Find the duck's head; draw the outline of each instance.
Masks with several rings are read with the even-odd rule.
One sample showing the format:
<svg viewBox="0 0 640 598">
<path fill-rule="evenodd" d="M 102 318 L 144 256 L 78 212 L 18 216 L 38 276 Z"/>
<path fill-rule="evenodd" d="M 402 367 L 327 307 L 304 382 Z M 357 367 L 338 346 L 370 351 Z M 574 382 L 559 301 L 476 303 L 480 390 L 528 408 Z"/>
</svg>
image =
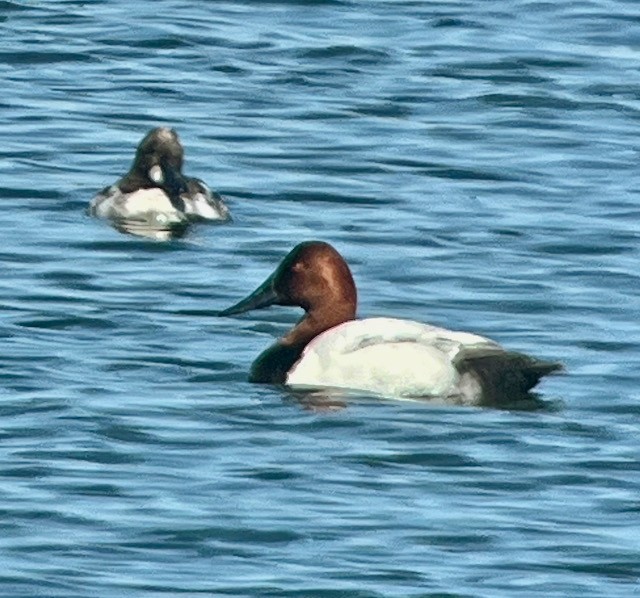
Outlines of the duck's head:
<svg viewBox="0 0 640 598">
<path fill-rule="evenodd" d="M 308 241 L 299 244 L 284 258 L 276 270 L 251 294 L 234 305 L 220 312 L 221 316 L 233 315 L 274 305 L 301 306 L 308 314 L 322 314 L 323 319 L 347 321 L 355 317 L 357 294 L 355 284 L 350 270 L 346 262 L 336 249 L 327 243 L 319 241 Z"/>
<path fill-rule="evenodd" d="M 179 197 L 182 193 L 186 193 L 188 189 L 187 182 L 182 173 L 182 169 L 184 158 L 184 151 L 177 134 L 173 129 L 165 127 L 157 127 L 148 132 L 138 146 L 132 169 L 134 173 L 152 187 L 159 187 L 166 191 L 170 197 Z"/>
</svg>

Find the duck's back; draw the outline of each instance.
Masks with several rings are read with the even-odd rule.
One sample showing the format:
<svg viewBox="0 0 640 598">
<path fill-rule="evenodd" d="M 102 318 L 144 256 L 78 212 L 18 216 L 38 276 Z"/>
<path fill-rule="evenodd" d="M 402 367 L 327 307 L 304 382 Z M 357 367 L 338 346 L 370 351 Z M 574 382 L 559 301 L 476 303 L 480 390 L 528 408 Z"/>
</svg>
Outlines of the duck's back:
<svg viewBox="0 0 640 598">
<path fill-rule="evenodd" d="M 453 392 L 460 376 L 452 362 L 462 346 L 497 346 L 488 339 L 472 334 L 455 332 L 413 321 L 390 318 L 371 318 L 346 322 L 321 334 L 308 344 L 299 360 L 290 371 L 286 382 L 291 385 L 325 386 L 363 390 L 386 396 L 403 397 L 447 396 Z"/>
<path fill-rule="evenodd" d="M 490 339 L 470 333 L 453 331 L 414 321 L 390 318 L 373 318 L 346 322 L 321 334 L 308 344 L 299 360 L 288 373 L 287 384 L 294 386 L 329 387 L 356 389 L 390 397 L 439 398 L 455 403 L 482 404 L 489 395 L 527 392 L 542 376 L 559 367 L 520 354 L 507 351 Z"/>
</svg>

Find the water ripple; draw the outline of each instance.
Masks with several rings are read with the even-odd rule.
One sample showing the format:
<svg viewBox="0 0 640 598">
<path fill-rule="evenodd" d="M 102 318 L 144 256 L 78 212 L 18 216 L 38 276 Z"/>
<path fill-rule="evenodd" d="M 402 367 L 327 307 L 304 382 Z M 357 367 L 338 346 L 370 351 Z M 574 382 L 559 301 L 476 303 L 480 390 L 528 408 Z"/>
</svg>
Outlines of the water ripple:
<svg viewBox="0 0 640 598">
<path fill-rule="evenodd" d="M 507 3 L 329 0 L 274 0 L 260 5 L 233 1 L 197 5 L 180 0 L 143 3 L 66 0 L 54 3 L 0 1 L 0 20 L 7 25 L 0 69 L 6 88 L 0 118 L 5 134 L 0 156 L 4 274 L 0 331 L 4 349 L 0 365 L 2 586 L 6 596 L 146 596 L 163 594 L 301 597 L 465 596 L 632 596 L 639 584 L 637 525 L 639 483 L 637 438 L 639 350 L 637 152 L 639 102 L 637 17 L 634 4 L 621 0 L 563 3 L 517 0 Z M 568 372 L 543 383 L 534 411 L 463 409 L 425 403 L 382 401 L 362 394 L 300 393 L 246 383 L 250 362 L 300 317 L 300 311 L 282 306 L 236 319 L 215 316 L 261 282 L 293 244 L 312 237 L 331 241 L 348 259 L 359 287 L 360 314 L 404 317 L 485 334 L 515 349 L 565 362 Z M 184 142 L 188 169 L 231 200 L 235 221 L 226 227 L 196 226 L 183 239 L 162 243 L 126 236 L 84 214 L 89 198 L 126 169 L 141 135 L 158 124 L 177 127 Z"/>
</svg>

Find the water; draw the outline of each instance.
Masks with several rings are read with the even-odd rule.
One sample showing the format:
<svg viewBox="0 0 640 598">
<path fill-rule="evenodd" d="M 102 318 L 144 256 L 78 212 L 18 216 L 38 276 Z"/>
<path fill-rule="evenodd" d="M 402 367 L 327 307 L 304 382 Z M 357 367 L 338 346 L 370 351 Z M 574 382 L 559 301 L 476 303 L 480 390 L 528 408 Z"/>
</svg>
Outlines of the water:
<svg viewBox="0 0 640 598">
<path fill-rule="evenodd" d="M 1 259 L 0 462 L 0 595 L 9 597 L 230 596 L 350 597 L 640 596 L 640 454 L 638 440 L 640 343 L 638 161 L 640 124 L 638 7 L 631 0 L 561 2 L 383 1 L 157 2 L 1 1 L 1 48 Z M 357 397 L 342 409 L 321 411 L 282 390 L 245 382 L 251 360 L 300 316 L 293 308 L 275 308 L 234 319 L 214 315 L 256 287 L 295 243 L 314 238 L 330 241 L 347 257 L 359 287 L 360 314 L 405 317 L 485 334 L 512 348 L 566 363 L 567 375 L 547 379 L 539 389 L 547 408 L 534 412 L 455 408 Z M 122 235 L 83 212 L 94 193 L 124 173 L 143 134 L 157 124 L 177 127 L 186 149 L 186 173 L 203 179 L 227 198 L 235 219 L 229 226 L 198 226 L 185 239 L 163 244 Z"/>
</svg>

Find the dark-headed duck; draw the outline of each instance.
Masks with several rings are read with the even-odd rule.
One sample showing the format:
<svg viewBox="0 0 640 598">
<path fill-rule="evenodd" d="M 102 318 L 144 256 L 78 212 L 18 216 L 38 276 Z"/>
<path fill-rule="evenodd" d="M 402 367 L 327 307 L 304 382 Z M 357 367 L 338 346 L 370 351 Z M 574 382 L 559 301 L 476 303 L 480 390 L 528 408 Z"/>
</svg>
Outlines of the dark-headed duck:
<svg viewBox="0 0 640 598">
<path fill-rule="evenodd" d="M 261 354 L 251 366 L 250 381 L 313 388 L 335 388 L 361 390 L 388 397 L 439 398 L 452 403 L 478 405 L 498 404 L 526 397 L 543 376 L 562 369 L 561 364 L 537 359 L 521 353 L 509 351 L 490 339 L 470 333 L 453 331 L 410 320 L 387 318 L 356 319 L 357 292 L 350 269 L 340 254 L 328 242 L 311 241 L 298 244 L 284 259 L 272 275 L 249 296 L 218 314 L 227 316 L 273 305 L 300 306 L 306 314 L 289 332 Z"/>
<path fill-rule="evenodd" d="M 230 220 L 230 213 L 221 196 L 209 189 L 204 182 L 196 178 L 187 177 L 182 173 L 184 151 L 176 132 L 171 128 L 157 127 L 148 132 L 138 146 L 132 166 L 128 173 L 117 182 L 101 191 L 90 203 L 89 214 L 111 220 L 116 226 L 130 232 L 142 234 L 148 229 L 167 230 L 184 227 L 192 220 L 226 221 Z"/>
</svg>

